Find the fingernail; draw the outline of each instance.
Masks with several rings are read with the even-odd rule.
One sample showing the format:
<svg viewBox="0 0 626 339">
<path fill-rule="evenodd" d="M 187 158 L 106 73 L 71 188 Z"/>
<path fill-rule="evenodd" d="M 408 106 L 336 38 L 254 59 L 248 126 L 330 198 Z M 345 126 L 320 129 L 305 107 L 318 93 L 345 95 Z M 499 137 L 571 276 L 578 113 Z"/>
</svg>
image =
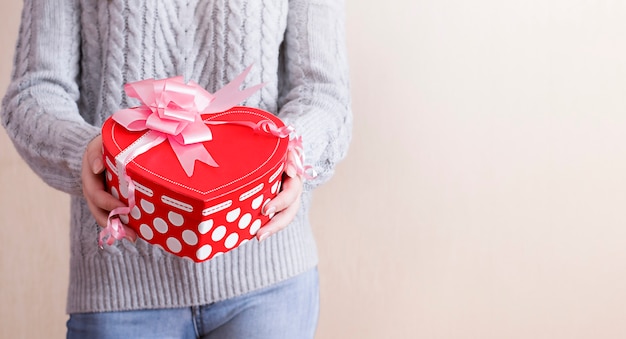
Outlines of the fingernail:
<svg viewBox="0 0 626 339">
<path fill-rule="evenodd" d="M 296 172 L 295 168 L 291 165 L 288 165 L 286 169 L 286 174 L 290 177 L 292 178 L 296 176 Z"/>
<path fill-rule="evenodd" d="M 137 238 L 136 235 L 132 235 L 128 234 L 124 237 L 132 243 L 136 243 Z"/>
<path fill-rule="evenodd" d="M 276 208 L 273 206 L 268 209 L 266 209 L 264 214 L 267 216 L 268 216 L 275 213 L 276 212 Z"/>
<path fill-rule="evenodd" d="M 262 242 L 272 234 L 269 232 L 265 232 L 267 233 L 263 233 L 258 239 L 259 242 Z"/>
<path fill-rule="evenodd" d="M 92 171 L 97 174 L 98 173 L 103 169 L 103 164 L 102 159 L 98 158 L 95 158 L 92 162 Z"/>
</svg>

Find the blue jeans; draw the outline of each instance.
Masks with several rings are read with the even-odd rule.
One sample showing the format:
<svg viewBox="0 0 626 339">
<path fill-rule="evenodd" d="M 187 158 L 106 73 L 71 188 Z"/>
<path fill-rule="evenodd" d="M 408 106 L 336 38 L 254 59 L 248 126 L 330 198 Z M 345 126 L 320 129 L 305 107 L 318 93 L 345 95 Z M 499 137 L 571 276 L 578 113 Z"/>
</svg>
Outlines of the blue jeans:
<svg viewBox="0 0 626 339">
<path fill-rule="evenodd" d="M 163 309 L 94 313 L 81 313 L 71 314 L 67 324 L 67 338 L 109 339 L 130 338 L 174 338 L 178 339 L 195 338 L 215 339 L 220 338 L 234 339 L 238 338 L 299 339 L 313 338 L 317 324 L 319 309 L 319 285 L 317 268 L 282 282 L 238 297 L 206 305 L 187 308 Z"/>
</svg>

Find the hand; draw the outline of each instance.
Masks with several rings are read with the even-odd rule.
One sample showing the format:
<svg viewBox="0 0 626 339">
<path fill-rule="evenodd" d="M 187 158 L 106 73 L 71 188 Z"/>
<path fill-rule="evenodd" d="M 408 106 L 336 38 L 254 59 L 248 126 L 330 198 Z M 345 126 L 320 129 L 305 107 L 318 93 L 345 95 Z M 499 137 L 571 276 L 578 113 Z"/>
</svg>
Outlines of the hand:
<svg viewBox="0 0 626 339">
<path fill-rule="evenodd" d="M 105 190 L 104 171 L 102 144 L 102 139 L 100 135 L 91 141 L 87 146 L 83 157 L 81 173 L 81 177 L 83 189 L 83 194 L 87 202 L 90 211 L 98 224 L 102 227 L 106 227 L 110 211 L 116 208 L 125 206 L 124 204 Z M 137 235 L 131 228 L 124 226 L 128 238 L 132 241 L 136 240 Z"/>
<path fill-rule="evenodd" d="M 276 213 L 270 221 L 257 232 L 257 239 L 261 241 L 283 229 L 293 220 L 299 210 L 303 185 L 303 179 L 297 173 L 295 169 L 292 165 L 287 165 L 285 173 L 283 175 L 282 190 L 277 196 L 264 206 L 262 213 L 265 215 L 270 215 Z M 291 151 L 288 156 L 291 157 L 295 156 Z"/>
</svg>

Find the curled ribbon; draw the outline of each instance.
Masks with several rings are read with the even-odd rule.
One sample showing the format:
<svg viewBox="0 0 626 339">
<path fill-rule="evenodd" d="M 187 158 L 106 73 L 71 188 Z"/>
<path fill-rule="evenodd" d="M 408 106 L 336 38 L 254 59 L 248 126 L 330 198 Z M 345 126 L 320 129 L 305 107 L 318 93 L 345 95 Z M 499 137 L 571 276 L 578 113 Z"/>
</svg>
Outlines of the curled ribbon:
<svg viewBox="0 0 626 339">
<path fill-rule="evenodd" d="M 287 166 L 293 166 L 297 174 L 302 177 L 309 180 L 314 178 L 318 175 L 311 165 L 305 165 L 305 156 L 302 139 L 302 136 L 295 137 L 291 137 L 289 142 L 288 149 L 295 156 L 288 158 Z"/>
</svg>

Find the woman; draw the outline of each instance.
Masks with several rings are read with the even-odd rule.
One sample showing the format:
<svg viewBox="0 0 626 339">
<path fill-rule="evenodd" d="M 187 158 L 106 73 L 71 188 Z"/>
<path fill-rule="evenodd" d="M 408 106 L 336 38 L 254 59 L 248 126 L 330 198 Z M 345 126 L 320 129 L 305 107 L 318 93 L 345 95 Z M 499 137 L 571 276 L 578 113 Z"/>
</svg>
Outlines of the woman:
<svg viewBox="0 0 626 339">
<path fill-rule="evenodd" d="M 71 242 L 68 338 L 313 338 L 318 311 L 317 254 L 307 215 L 313 189 L 329 179 L 337 162 L 345 156 L 351 133 L 347 64 L 344 38 L 343 1 L 337 0 L 61 0 L 25 0 L 11 83 L 3 101 L 2 122 L 19 153 L 46 183 L 71 195 Z M 250 84 L 265 83 L 264 87 L 243 104 L 273 112 L 302 135 L 307 162 L 313 164 L 318 177 L 303 183 L 297 175 L 286 176 L 283 191 L 265 207 L 265 213 L 277 212 L 273 220 L 257 232 L 258 239 L 199 265 L 172 255 L 141 240 L 118 242 L 112 246 L 98 247 L 98 235 L 109 211 L 122 204 L 103 190 L 100 127 L 105 119 L 120 108 L 132 106 L 122 89 L 125 83 L 150 78 L 163 78 L 181 75 L 213 93 L 251 64 L 255 66 L 247 78 Z"/>
</svg>

